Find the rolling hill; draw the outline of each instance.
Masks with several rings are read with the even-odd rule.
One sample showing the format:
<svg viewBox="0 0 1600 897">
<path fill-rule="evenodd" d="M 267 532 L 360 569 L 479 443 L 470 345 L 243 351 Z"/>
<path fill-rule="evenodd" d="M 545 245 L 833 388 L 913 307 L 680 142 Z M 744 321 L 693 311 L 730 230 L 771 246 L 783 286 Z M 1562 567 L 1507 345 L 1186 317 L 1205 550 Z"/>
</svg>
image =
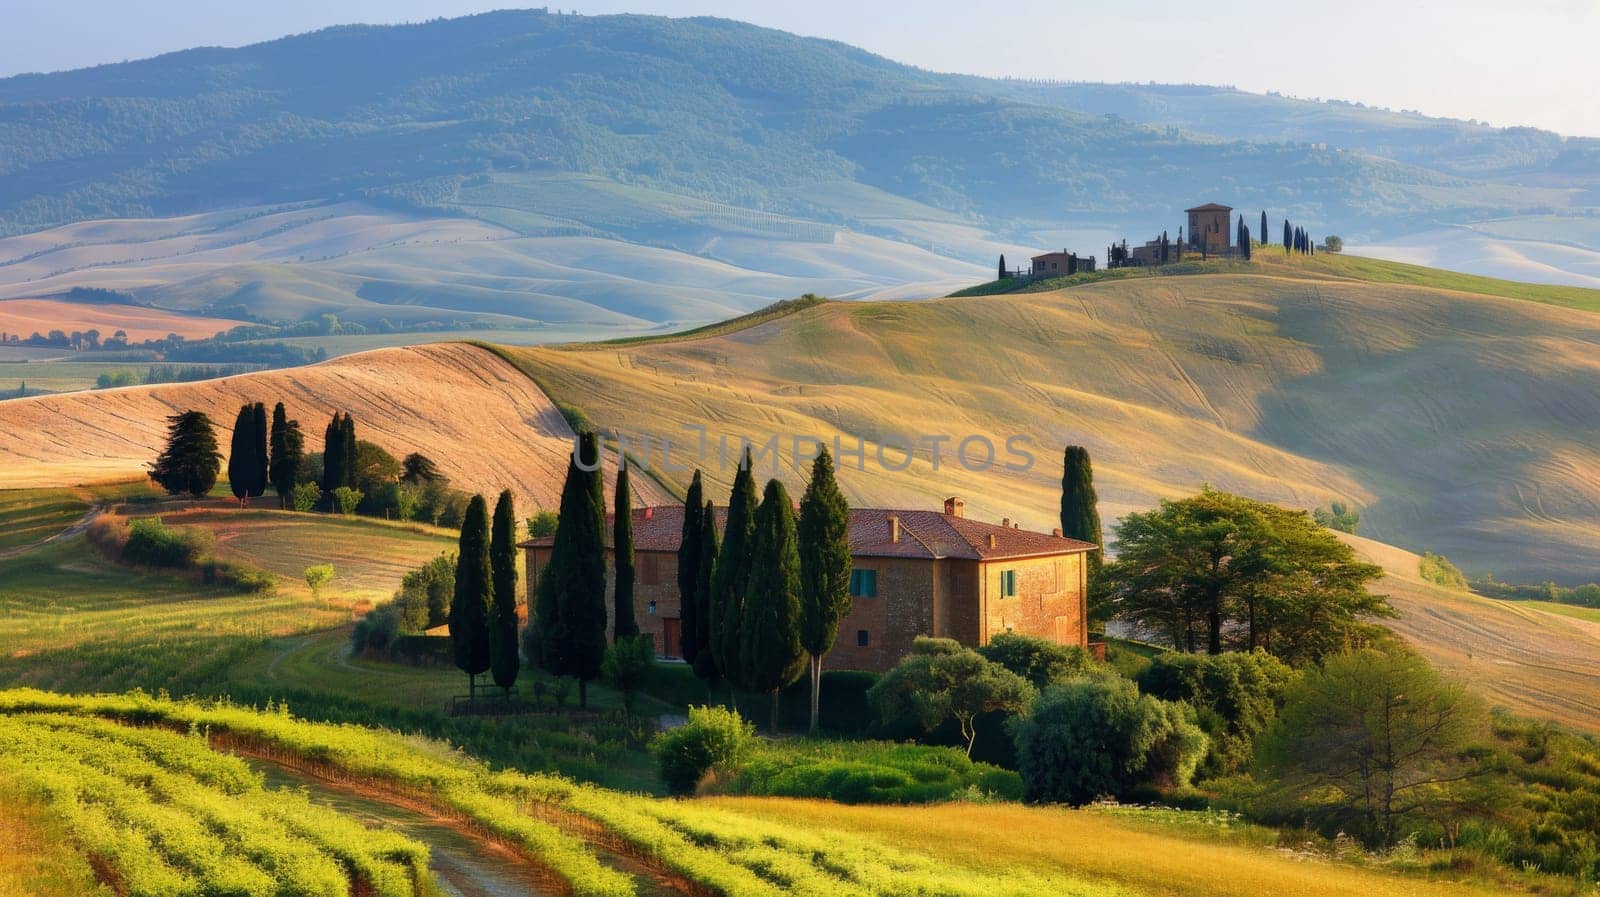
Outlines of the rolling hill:
<svg viewBox="0 0 1600 897">
<path fill-rule="evenodd" d="M 711 441 L 702 465 L 717 468 L 719 440 L 779 441 L 777 472 L 795 483 L 793 436 L 866 441 L 867 461 L 841 458 L 841 481 L 853 502 L 874 506 L 936 507 L 946 495 L 962 495 L 975 515 L 1047 529 L 1054 525 L 1061 445 L 1083 443 L 1094 455 L 1102 512 L 1108 520 L 1207 484 L 1291 506 L 1313 508 L 1340 498 L 1361 509 L 1363 535 L 1410 549 L 1441 551 L 1468 571 L 1524 581 L 1593 579 L 1600 545 L 1600 456 L 1592 445 L 1593 421 L 1600 418 L 1600 320 L 1587 311 L 1420 283 L 1422 269 L 1320 257 L 1185 276 L 1110 279 L 1048 292 L 908 302 L 819 303 L 742 329 L 722 328 L 696 336 L 503 350 L 560 402 L 576 405 L 597 423 L 639 440 L 644 435 L 675 440 L 673 463 L 692 463 L 702 426 Z M 968 471 L 955 457 L 959 441 L 970 435 L 988 438 L 999 450 L 991 469 Z M 1010 437 L 1020 437 L 1035 458 L 1030 470 L 1008 470 Z M 1440 282 L 1492 292 L 1498 282 L 1439 274 Z M 1551 302 L 1595 301 L 1592 291 L 1551 292 Z M 719 491 L 731 481 L 732 462 L 709 472 Z M 682 481 L 684 472 L 661 469 L 658 447 L 651 462 L 664 479 Z M 1537 286 L 1502 284 L 1512 294 L 1539 297 Z M 929 438 L 944 437 L 937 470 Z M 919 444 L 910 464 L 901 467 L 907 441 Z M 985 457 L 974 442 L 973 467 Z"/>
<path fill-rule="evenodd" d="M 923 71 L 847 46 L 719 19 L 554 15 L 527 9 L 393 27 L 344 26 L 235 49 L 202 48 L 84 70 L 0 79 L 0 237 L 0 296 L 35 298 L 80 285 L 128 290 L 165 309 L 237 309 L 278 321 L 331 312 L 365 324 L 476 319 L 490 324 L 579 323 L 605 327 L 709 321 L 797 295 L 929 297 L 981 278 L 999 253 L 1068 245 L 1090 253 L 1115 238 L 1176 228 L 1177 211 L 1204 198 L 1288 216 L 1321 232 L 1383 244 L 1450 225 L 1507 221 L 1538 243 L 1600 247 L 1584 227 L 1600 203 L 1600 142 L 1350 106 L 1187 86 L 1021 83 Z M 1541 245 L 1537 254 L 1554 275 L 1584 261 Z"/>
<path fill-rule="evenodd" d="M 242 402 L 284 402 L 291 416 L 302 421 L 310 451 L 320 450 L 321 429 L 336 408 L 354 415 L 359 438 L 376 443 L 399 458 L 415 450 L 433 459 L 456 487 L 491 494 L 510 487 L 524 510 L 556 507 L 573 432 L 556 407 L 523 374 L 489 351 L 459 343 L 366 352 L 303 368 L 250 374 L 199 383 L 146 386 L 15 400 L 0 404 L 0 450 L 4 487 L 61 486 L 138 477 L 163 445 L 166 416 L 189 408 L 206 411 L 217 425 L 219 442 L 226 448 L 229 425 Z M 660 501 L 664 494 L 645 477 L 636 477 L 640 501 Z"/>
</svg>

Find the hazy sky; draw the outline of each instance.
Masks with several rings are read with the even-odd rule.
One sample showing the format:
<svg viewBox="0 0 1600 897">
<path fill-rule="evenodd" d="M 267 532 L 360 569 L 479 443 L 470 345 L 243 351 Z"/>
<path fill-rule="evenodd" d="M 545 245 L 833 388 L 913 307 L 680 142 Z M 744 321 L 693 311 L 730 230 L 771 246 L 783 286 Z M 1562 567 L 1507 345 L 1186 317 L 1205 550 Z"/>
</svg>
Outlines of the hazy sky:
<svg viewBox="0 0 1600 897">
<path fill-rule="evenodd" d="M 1006 3 L 936 0 L 892 4 L 863 0 L 808 0 L 780 3 L 751 0 L 570 0 L 552 7 L 596 14 L 625 11 L 680 15 L 717 15 L 848 42 L 910 64 L 943 71 L 1081 80 L 1202 82 L 1308 97 L 1338 98 L 1506 125 L 1526 123 L 1569 134 L 1600 136 L 1600 61 L 1600 0 L 1327 0 L 1311 3 L 1145 0 L 1136 4 L 1066 0 L 1016 0 Z M 71 68 L 136 58 L 197 45 L 239 45 L 333 24 L 411 21 L 506 7 L 467 0 L 98 0 L 0 0 L 0 75 Z"/>
</svg>

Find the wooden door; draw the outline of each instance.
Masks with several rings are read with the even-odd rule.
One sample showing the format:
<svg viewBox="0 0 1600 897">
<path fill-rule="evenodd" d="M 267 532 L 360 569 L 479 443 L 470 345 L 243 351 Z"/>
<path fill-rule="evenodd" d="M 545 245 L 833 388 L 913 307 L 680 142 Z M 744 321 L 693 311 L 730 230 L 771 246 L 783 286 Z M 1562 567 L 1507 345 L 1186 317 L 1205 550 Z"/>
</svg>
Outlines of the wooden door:
<svg viewBox="0 0 1600 897">
<path fill-rule="evenodd" d="M 672 658 L 681 658 L 681 618 L 664 617 L 662 621 L 663 625 L 663 635 L 662 656 Z"/>
</svg>

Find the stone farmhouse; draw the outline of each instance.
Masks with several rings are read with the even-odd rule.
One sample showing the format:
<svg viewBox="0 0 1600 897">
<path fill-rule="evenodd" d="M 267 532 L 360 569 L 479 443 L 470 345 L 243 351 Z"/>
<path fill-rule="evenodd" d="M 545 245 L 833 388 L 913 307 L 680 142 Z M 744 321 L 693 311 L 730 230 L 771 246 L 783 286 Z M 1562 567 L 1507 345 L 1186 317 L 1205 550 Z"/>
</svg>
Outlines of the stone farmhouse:
<svg viewBox="0 0 1600 897">
<path fill-rule="evenodd" d="M 1188 220 L 1187 230 L 1189 247 L 1197 251 L 1202 249 L 1211 254 L 1225 255 L 1232 251 L 1232 232 L 1231 207 L 1215 203 L 1209 203 L 1185 210 Z"/>
<path fill-rule="evenodd" d="M 1022 530 L 1008 520 L 995 524 L 966 518 L 962 500 L 951 497 L 941 511 L 852 508 L 849 529 L 853 566 L 850 581 L 852 608 L 840 623 L 836 644 L 824 660 L 825 668 L 886 671 L 907 654 L 917 636 L 946 637 L 976 648 L 1008 630 L 1064 644 L 1088 647 L 1086 558 L 1096 545 L 1063 537 L 1058 529 L 1050 534 Z M 683 516 L 682 505 L 635 508 L 632 521 L 635 546 L 635 615 L 641 631 L 654 639 L 658 654 L 666 659 L 680 657 L 681 613 L 676 577 Z M 551 553 L 552 536 L 520 543 L 526 553 L 529 606 L 535 604 L 535 584 Z M 608 565 L 608 606 L 614 583 L 614 565 Z M 726 508 L 717 509 L 719 533 L 725 524 Z"/>
</svg>

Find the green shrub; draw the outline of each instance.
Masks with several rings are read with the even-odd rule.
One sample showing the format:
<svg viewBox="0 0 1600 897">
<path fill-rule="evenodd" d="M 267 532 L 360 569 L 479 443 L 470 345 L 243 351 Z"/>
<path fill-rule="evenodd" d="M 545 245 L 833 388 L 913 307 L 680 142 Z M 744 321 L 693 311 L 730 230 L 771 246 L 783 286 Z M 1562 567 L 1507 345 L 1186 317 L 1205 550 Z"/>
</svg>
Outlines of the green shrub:
<svg viewBox="0 0 1600 897">
<path fill-rule="evenodd" d="M 701 706 L 690 708 L 688 722 L 657 737 L 651 746 L 656 755 L 659 775 L 671 793 L 680 795 L 693 793 L 703 778 L 713 772 L 736 774 L 750 754 L 755 740 L 754 727 L 733 711 L 718 707 Z"/>
<path fill-rule="evenodd" d="M 199 564 L 203 584 L 225 588 L 242 593 L 262 593 L 274 590 L 276 586 L 276 580 L 269 572 L 238 563 L 213 559 L 206 559 Z"/>
<path fill-rule="evenodd" d="M 122 549 L 122 560 L 147 566 L 177 569 L 189 569 L 194 567 L 206 546 L 199 534 L 194 531 L 166 527 L 158 517 L 129 519 L 128 538 Z"/>
<path fill-rule="evenodd" d="M 357 621 L 351 632 L 351 649 L 358 654 L 368 651 L 387 652 L 395 643 L 400 631 L 401 609 L 394 601 L 376 608 Z"/>
<path fill-rule="evenodd" d="M 292 505 L 294 510 L 300 512 L 311 512 L 320 504 L 322 498 L 321 488 L 314 482 L 302 482 L 295 486 L 292 493 Z"/>
<path fill-rule="evenodd" d="M 559 516 L 556 511 L 548 509 L 542 509 L 526 519 L 525 523 L 529 539 L 554 535 L 559 521 Z"/>
<path fill-rule="evenodd" d="M 1469 584 L 1463 572 L 1445 557 L 1426 550 L 1421 557 L 1419 564 L 1420 575 L 1426 581 L 1448 588 L 1460 590 L 1469 590 Z"/>
<path fill-rule="evenodd" d="M 334 567 L 330 564 L 308 566 L 304 572 L 304 578 L 314 596 L 320 598 L 322 589 L 331 582 L 335 575 Z"/>
<path fill-rule="evenodd" d="M 1206 750 L 1207 738 L 1192 719 L 1192 711 L 1184 705 L 1161 701 L 1139 693 L 1134 683 L 1117 677 L 1068 681 L 1045 690 L 1028 715 L 1015 721 L 1012 726 L 1026 799 L 1033 802 L 1062 802 L 1080 806 L 1102 797 L 1120 798 L 1143 786 L 1185 787 Z"/>
<path fill-rule="evenodd" d="M 1134 678 L 1141 692 L 1162 700 L 1185 702 L 1197 710 L 1198 721 L 1211 740 L 1201 771 L 1208 777 L 1226 775 L 1239 771 L 1251 758 L 1254 739 L 1271 723 L 1295 674 L 1293 670 L 1272 655 L 1261 651 L 1215 655 L 1197 655 L 1169 652 L 1158 656 Z"/>
<path fill-rule="evenodd" d="M 950 639 L 917 638 L 912 651 L 873 686 L 868 696 L 886 726 L 902 725 L 913 721 L 929 734 L 947 720 L 954 720 L 959 726 L 966 754 L 970 756 L 977 735 L 976 722 L 983 714 L 1022 712 L 1032 701 L 1037 691 L 1023 678 Z"/>
<path fill-rule="evenodd" d="M 601 675 L 603 683 L 621 694 L 626 714 L 631 718 L 633 713 L 637 695 L 651 675 L 656 665 L 653 640 L 647 635 L 639 635 L 618 639 L 606 649 L 601 666 Z"/>
<path fill-rule="evenodd" d="M 1019 800 L 1023 784 L 1018 774 L 984 763 L 973 762 L 958 748 L 865 741 L 821 741 L 801 739 L 762 747 L 734 781 L 733 789 L 743 794 L 827 799 L 847 803 L 925 803 L 979 797 Z"/>
<path fill-rule="evenodd" d="M 344 486 L 341 486 L 333 491 L 335 505 L 339 512 L 346 516 L 354 515 L 365 494 L 359 490 Z"/>
<path fill-rule="evenodd" d="M 1008 632 L 996 635 L 988 644 L 975 650 L 990 662 L 998 664 L 1030 682 L 1035 688 L 1042 689 L 1057 682 L 1089 673 L 1095 668 L 1095 662 L 1085 649 L 1075 646 L 1061 645 L 1041 638 Z"/>
</svg>

